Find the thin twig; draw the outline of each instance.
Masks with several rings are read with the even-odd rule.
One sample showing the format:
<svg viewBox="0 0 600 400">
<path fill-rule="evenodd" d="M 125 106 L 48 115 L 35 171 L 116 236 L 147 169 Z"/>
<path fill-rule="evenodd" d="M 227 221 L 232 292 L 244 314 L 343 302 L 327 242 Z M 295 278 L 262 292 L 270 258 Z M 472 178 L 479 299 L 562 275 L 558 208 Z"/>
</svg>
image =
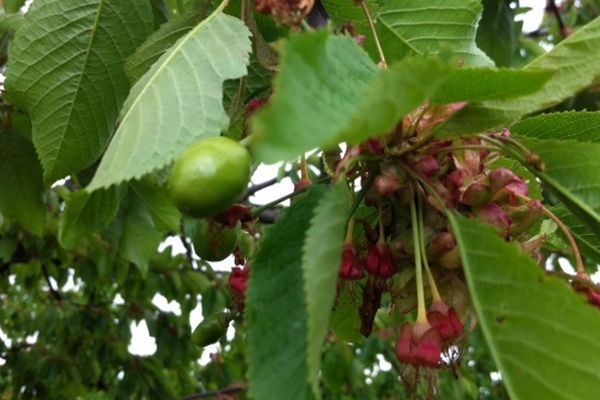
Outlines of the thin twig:
<svg viewBox="0 0 600 400">
<path fill-rule="evenodd" d="M 567 32 L 566 25 L 560 13 L 560 11 L 557 5 L 556 4 L 555 0 L 548 0 L 547 5 L 548 3 L 548 7 L 552 13 L 555 17 L 558 25 L 559 27 L 559 31 L 562 38 L 566 38 L 568 36 Z"/>
<path fill-rule="evenodd" d="M 63 300 L 63 297 L 59 291 L 53 287 L 53 285 L 51 282 L 49 273 L 46 266 L 42 264 L 42 271 L 46 281 L 49 289 L 52 295 L 56 300 L 61 301 Z"/>
<path fill-rule="evenodd" d="M 359 3 L 362 8 L 370 26 L 380 58 L 380 64 L 383 69 L 387 68 L 387 62 L 383 50 L 380 40 L 379 36 L 375 27 L 375 24 L 369 9 L 367 5 L 366 0 L 360 0 Z"/>
<path fill-rule="evenodd" d="M 194 252 L 191 245 L 188 241 L 187 237 L 183 234 L 179 236 L 179 237 L 186 251 L 186 255 L 189 261 L 193 264 L 194 260 L 193 256 Z"/>
<path fill-rule="evenodd" d="M 180 400 L 194 400 L 211 398 L 229 394 L 233 394 L 241 392 L 247 390 L 247 385 L 234 385 L 227 388 L 222 389 L 214 391 L 208 391 L 190 395 L 183 398 Z"/>
<path fill-rule="evenodd" d="M 252 210 L 252 217 L 257 217 L 264 212 L 269 209 L 279 204 L 284 201 L 292 198 L 306 191 L 309 188 L 305 188 L 290 193 L 279 198 L 273 201 Z"/>
<path fill-rule="evenodd" d="M 546 215 L 559 226 L 569 243 L 576 261 L 577 271 L 579 273 L 585 273 L 585 267 L 583 262 L 582 257 L 577 244 L 569 228 L 551 211 L 547 207 L 543 206 L 543 210 Z"/>
<path fill-rule="evenodd" d="M 557 277 L 574 282 L 581 285 L 586 287 L 592 289 L 600 294 L 600 285 L 595 284 L 595 283 L 588 279 L 580 277 L 576 275 L 572 275 L 561 271 L 545 271 L 548 275 Z"/>
<path fill-rule="evenodd" d="M 246 199 L 248 198 L 257 192 L 261 190 L 271 186 L 279 182 L 279 178 L 275 177 L 264 182 L 254 185 L 249 188 L 248 189 L 244 198 Z"/>
</svg>

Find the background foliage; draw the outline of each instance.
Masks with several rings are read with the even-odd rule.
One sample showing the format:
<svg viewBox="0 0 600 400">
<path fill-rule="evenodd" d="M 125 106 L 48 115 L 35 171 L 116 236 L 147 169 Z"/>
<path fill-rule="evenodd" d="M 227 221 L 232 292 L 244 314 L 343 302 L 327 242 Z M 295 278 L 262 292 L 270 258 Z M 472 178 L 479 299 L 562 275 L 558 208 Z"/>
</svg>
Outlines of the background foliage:
<svg viewBox="0 0 600 400">
<path fill-rule="evenodd" d="M 514 0 L 400 0 L 367 2 L 389 69 L 381 69 L 380 55 L 361 4 L 350 0 L 323 0 L 331 28 L 290 28 L 254 11 L 253 2 L 238 0 L 218 4 L 211 0 L 36 0 L 25 14 L 22 0 L 5 0 L 0 18 L 0 59 L 6 79 L 0 101 L 0 344 L 0 398 L 84 399 L 199 398 L 218 394 L 241 399 L 409 399 L 410 372 L 393 353 L 398 325 L 410 319 L 399 307 L 414 308 L 414 292 L 400 300 L 387 294 L 375 319 L 375 334 L 365 339 L 359 332 L 362 286 L 339 287 L 337 279 L 349 210 L 372 222 L 367 206 L 357 208 L 343 180 L 334 185 L 325 177 L 329 165 L 309 158 L 316 183 L 284 212 L 279 205 L 252 227 L 260 240 L 255 255 L 250 257 L 253 239 L 241 246 L 254 270 L 246 300 L 240 302 L 228 285 L 229 270 L 218 270 L 194 254 L 188 220 L 174 207 L 165 190 L 169 164 L 192 142 L 221 133 L 238 140 L 251 131 L 256 162 L 284 162 L 279 179 L 299 180 L 298 156 L 315 148 L 334 150 L 340 141 L 353 145 L 387 133 L 425 101 L 438 105 L 465 102 L 435 133 L 444 139 L 510 127 L 513 134 L 546 163 L 543 171 L 514 168 L 531 183 L 531 197 L 542 197 L 574 233 L 591 275 L 600 261 L 600 92 L 597 84 L 600 73 L 600 1 L 563 1 L 555 11 L 550 5 L 538 30 L 524 33 L 519 18 L 527 11 Z M 444 399 L 593 399 L 600 382 L 600 348 L 596 339 L 600 316 L 583 298 L 483 225 L 454 214 L 450 221 L 459 245 L 470 296 L 479 321 L 471 335 L 460 343 L 461 358 L 436 375 L 437 395 Z M 571 260 L 566 239 L 547 219 L 531 233 L 546 236 L 547 267 L 559 272 L 558 260 Z M 217 346 L 201 348 L 190 324 L 190 313 L 200 305 L 204 321 L 225 315 Z M 131 325 L 144 320 L 156 342 L 156 353 L 144 357 L 130 353 Z M 157 293 L 179 304 L 181 313 L 166 312 L 154 302 Z M 250 119 L 247 105 L 270 96 L 268 106 Z M 173 256 L 171 248 L 160 243 L 182 243 L 186 253 Z M 395 276 L 397 284 L 412 282 L 412 271 Z"/>
</svg>

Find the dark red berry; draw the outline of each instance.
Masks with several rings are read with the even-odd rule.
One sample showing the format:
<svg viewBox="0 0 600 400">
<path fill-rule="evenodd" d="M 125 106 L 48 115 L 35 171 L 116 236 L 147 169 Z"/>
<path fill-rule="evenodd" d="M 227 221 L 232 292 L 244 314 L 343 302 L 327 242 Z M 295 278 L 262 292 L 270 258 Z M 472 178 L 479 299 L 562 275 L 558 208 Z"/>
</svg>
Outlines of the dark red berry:
<svg viewBox="0 0 600 400">
<path fill-rule="evenodd" d="M 427 323 L 417 323 L 413 325 L 406 324 L 401 327 L 401 334 L 396 346 L 396 355 L 401 362 L 407 363 L 416 366 L 424 366 L 432 368 L 439 368 L 442 364 L 441 356 L 443 348 L 443 343 L 442 338 L 439 332 Z"/>
<path fill-rule="evenodd" d="M 385 279 L 392 277 L 396 270 L 392 255 L 389 248 L 385 242 L 379 242 L 376 244 L 371 246 L 366 261 L 366 267 L 368 272 L 375 276 Z"/>
<path fill-rule="evenodd" d="M 464 332 L 464 327 L 454 309 L 445 303 L 435 302 L 430 308 L 427 314 L 427 318 L 429 322 L 434 329 L 438 330 L 443 340 L 451 340 L 460 337 Z"/>
<path fill-rule="evenodd" d="M 365 271 L 361 261 L 358 256 L 356 247 L 352 244 L 348 244 L 344 246 L 342 256 L 342 260 L 339 275 L 342 279 L 351 280 L 358 280 L 364 277 Z"/>
</svg>

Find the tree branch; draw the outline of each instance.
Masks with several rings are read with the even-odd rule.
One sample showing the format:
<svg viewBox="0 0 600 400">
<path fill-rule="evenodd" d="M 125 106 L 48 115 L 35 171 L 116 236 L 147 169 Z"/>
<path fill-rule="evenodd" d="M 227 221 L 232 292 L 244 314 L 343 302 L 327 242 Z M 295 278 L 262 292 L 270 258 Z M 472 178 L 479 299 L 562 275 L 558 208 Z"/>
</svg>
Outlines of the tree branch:
<svg viewBox="0 0 600 400">
<path fill-rule="evenodd" d="M 215 391 L 208 391 L 190 395 L 183 398 L 180 400 L 193 400 L 204 399 L 221 396 L 222 395 L 233 394 L 241 392 L 247 390 L 247 385 L 240 384 L 238 385 L 233 385 L 227 388 L 222 389 Z"/>
<path fill-rule="evenodd" d="M 266 181 L 252 186 L 248 188 L 246 194 L 244 198 L 246 199 L 250 197 L 252 195 L 261 190 L 271 186 L 279 182 L 279 179 L 276 177 Z"/>
<path fill-rule="evenodd" d="M 547 3 L 547 9 L 549 9 L 551 13 L 555 16 L 557 23 L 559 27 L 560 34 L 563 39 L 567 37 L 568 35 L 568 30 L 566 25 L 560 13 L 560 10 L 556 4 L 555 0 L 548 0 Z"/>
<path fill-rule="evenodd" d="M 42 264 L 42 271 L 45 278 L 47 284 L 52 295 L 57 301 L 61 301 L 63 300 L 63 296 L 62 295 L 58 290 L 54 288 L 51 282 L 49 273 L 46 266 Z"/>
</svg>

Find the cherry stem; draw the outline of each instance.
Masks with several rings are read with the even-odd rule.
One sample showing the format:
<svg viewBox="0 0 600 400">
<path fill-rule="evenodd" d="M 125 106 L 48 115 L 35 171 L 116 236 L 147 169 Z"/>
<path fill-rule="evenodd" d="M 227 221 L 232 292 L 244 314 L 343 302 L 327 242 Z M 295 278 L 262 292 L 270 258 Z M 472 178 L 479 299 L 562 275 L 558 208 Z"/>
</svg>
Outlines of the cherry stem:
<svg viewBox="0 0 600 400">
<path fill-rule="evenodd" d="M 502 149 L 496 146 L 486 145 L 454 145 L 456 146 L 451 146 L 440 149 L 437 153 L 444 153 L 456 150 L 484 150 L 498 152 L 502 152 Z"/>
<path fill-rule="evenodd" d="M 349 214 L 349 218 L 353 218 L 352 217 L 358 208 L 360 204 L 364 198 L 367 192 L 372 186 L 375 179 L 375 177 L 374 176 L 370 176 L 368 180 L 355 197 L 353 202 L 350 208 Z"/>
<path fill-rule="evenodd" d="M 432 273 L 429 266 L 426 251 L 425 231 L 424 224 L 424 205 L 422 200 L 422 196 L 418 195 L 418 208 L 417 208 L 419 224 L 420 248 L 425 268 L 432 296 L 434 302 L 439 303 L 443 302 Z"/>
<path fill-rule="evenodd" d="M 373 35 L 374 39 L 379 55 L 380 60 L 380 64 L 383 69 L 387 68 L 387 63 L 383 49 L 380 40 L 378 33 L 375 27 L 375 24 L 369 9 L 367 5 L 366 0 L 360 0 L 359 3 L 363 10 L 368 22 Z"/>
<path fill-rule="evenodd" d="M 418 149 L 426 145 L 434 136 L 437 131 L 436 129 L 432 129 L 422 136 L 421 140 L 418 141 L 407 147 L 396 149 L 392 149 L 387 153 L 393 156 L 401 156 L 405 154 L 413 152 Z"/>
<path fill-rule="evenodd" d="M 305 155 L 303 153 L 300 158 L 300 162 L 301 178 L 302 181 L 311 182 L 309 175 L 308 166 Z"/>
<path fill-rule="evenodd" d="M 248 148 L 251 144 L 253 139 L 253 136 L 252 135 L 248 135 L 239 141 L 239 144 L 244 147 Z"/>
<path fill-rule="evenodd" d="M 573 253 L 575 260 L 578 273 L 586 273 L 584 263 L 580 251 L 576 242 L 569 228 L 555 214 L 546 207 L 542 205 L 544 213 L 553 221 L 556 223 L 563 232 L 569 243 Z"/>
<path fill-rule="evenodd" d="M 427 319 L 424 294 L 424 290 L 422 270 L 421 251 L 419 232 L 419 225 L 416 208 L 415 199 L 415 193 L 413 185 L 411 183 L 410 188 L 411 197 L 410 202 L 411 221 L 415 262 L 415 274 L 417 294 L 417 323 L 426 323 Z"/>
<path fill-rule="evenodd" d="M 544 205 L 542 203 L 542 209 L 545 215 L 551 219 L 560 228 L 567 239 L 572 250 L 575 260 L 578 273 L 586 273 L 585 266 L 578 246 L 576 241 L 567 225 L 556 215 Z M 532 199 L 527 196 L 523 195 L 519 195 L 518 197 L 526 201 L 532 201 Z"/>
<path fill-rule="evenodd" d="M 355 222 L 354 218 L 350 218 L 347 225 L 347 232 L 344 244 L 349 245 L 353 243 L 353 235 Z"/>
<path fill-rule="evenodd" d="M 438 202 L 443 212 L 446 216 L 450 216 L 450 211 L 445 202 L 436 190 L 424 179 L 416 173 L 408 166 L 403 163 L 401 165 L 406 172 L 414 179 L 420 183 L 430 195 L 432 195 Z"/>
<path fill-rule="evenodd" d="M 383 224 L 383 214 L 382 209 L 381 202 L 379 202 L 378 207 L 378 225 L 379 231 L 378 244 L 384 244 L 385 240 L 384 236 L 385 236 Z"/>
<path fill-rule="evenodd" d="M 501 136 L 498 135 L 493 137 L 483 134 L 479 134 L 478 137 L 482 140 L 493 145 L 498 147 L 500 151 L 509 156 L 513 158 L 522 164 L 529 165 L 527 161 L 527 157 L 534 154 L 522 144 L 514 139 Z M 507 146 L 507 144 L 514 146 Z M 513 147 L 516 147 L 516 151 Z"/>
<path fill-rule="evenodd" d="M 405 136 L 410 137 L 417 134 L 418 128 L 419 125 L 424 116 L 430 108 L 430 106 L 424 106 L 421 111 L 416 118 L 409 127 L 408 131 Z M 423 139 L 416 143 L 421 143 L 425 144 L 432 138 L 436 130 L 434 129 L 423 135 Z"/>
</svg>

